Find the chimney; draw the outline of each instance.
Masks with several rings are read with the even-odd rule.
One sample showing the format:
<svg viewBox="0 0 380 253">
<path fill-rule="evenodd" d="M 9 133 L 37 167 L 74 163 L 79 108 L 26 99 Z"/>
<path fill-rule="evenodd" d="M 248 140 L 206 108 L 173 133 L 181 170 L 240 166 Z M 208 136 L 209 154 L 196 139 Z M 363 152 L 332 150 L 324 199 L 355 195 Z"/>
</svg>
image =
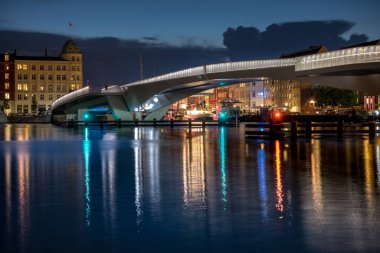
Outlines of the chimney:
<svg viewBox="0 0 380 253">
<path fill-rule="evenodd" d="M 47 57 L 47 49 L 45 47 L 45 57 Z"/>
</svg>

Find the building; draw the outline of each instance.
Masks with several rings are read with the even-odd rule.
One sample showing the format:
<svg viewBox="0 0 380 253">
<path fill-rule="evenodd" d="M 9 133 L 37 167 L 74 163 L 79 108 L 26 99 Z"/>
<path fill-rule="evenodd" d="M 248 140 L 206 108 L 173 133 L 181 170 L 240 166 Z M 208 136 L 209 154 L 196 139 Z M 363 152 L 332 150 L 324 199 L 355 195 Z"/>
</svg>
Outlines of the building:
<svg viewBox="0 0 380 253">
<path fill-rule="evenodd" d="M 1 82 L 0 99 L 3 103 L 8 103 L 9 107 L 4 110 L 8 113 L 35 113 L 47 111 L 55 100 L 72 91 L 82 88 L 83 84 L 82 64 L 83 62 L 81 51 L 73 40 L 68 40 L 63 46 L 59 57 L 48 56 L 46 49 L 44 56 L 18 56 L 16 53 L 12 54 L 3 54 L 2 59 L 3 70 Z"/>
<path fill-rule="evenodd" d="M 315 110 L 315 106 L 316 102 L 313 96 L 313 88 L 314 86 L 294 80 L 264 80 L 265 100 L 264 105 L 268 107 L 275 107 L 285 109 L 291 112 L 306 113 Z"/>
<path fill-rule="evenodd" d="M 15 85 L 14 78 L 14 55 L 5 53 L 6 54 L 0 54 L 0 98 L 1 102 L 0 107 L 4 109 L 5 110 L 9 111 L 12 105 L 10 101 L 14 101 L 15 96 L 14 92 L 15 90 L 14 83 Z"/>
</svg>

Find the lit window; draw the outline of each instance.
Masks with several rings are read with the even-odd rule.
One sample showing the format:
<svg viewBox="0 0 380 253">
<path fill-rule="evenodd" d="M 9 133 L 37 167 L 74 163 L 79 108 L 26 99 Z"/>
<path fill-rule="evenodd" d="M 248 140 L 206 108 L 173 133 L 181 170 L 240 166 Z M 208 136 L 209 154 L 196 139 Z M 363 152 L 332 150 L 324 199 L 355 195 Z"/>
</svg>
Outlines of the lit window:
<svg viewBox="0 0 380 253">
<path fill-rule="evenodd" d="M 9 93 L 5 93 L 5 99 L 10 99 L 10 94 Z"/>
<path fill-rule="evenodd" d="M 28 90 L 28 84 L 23 84 L 23 90 L 26 91 Z"/>
<path fill-rule="evenodd" d="M 71 75 L 71 81 L 75 80 L 75 75 Z"/>
<path fill-rule="evenodd" d="M 17 84 L 17 90 L 20 90 L 18 91 L 22 90 L 22 84 Z"/>
<path fill-rule="evenodd" d="M 4 86 L 5 90 L 6 90 L 10 89 L 10 85 L 7 81 Z"/>
<path fill-rule="evenodd" d="M 75 84 L 71 84 L 71 88 L 69 89 L 74 90 L 75 90 Z"/>
<path fill-rule="evenodd" d="M 9 61 L 9 55 L 7 54 L 5 54 L 4 59 L 4 61 L 7 61 L 5 62 Z"/>
<path fill-rule="evenodd" d="M 22 67 L 23 70 L 28 70 L 28 65 L 27 64 L 23 64 Z"/>
<path fill-rule="evenodd" d="M 21 70 L 22 68 L 22 64 L 17 64 L 17 70 Z"/>
<path fill-rule="evenodd" d="M 9 65 L 5 65 L 5 69 L 8 70 L 10 69 Z"/>
<path fill-rule="evenodd" d="M 9 78 L 9 73 L 5 73 L 5 79 L 8 80 Z"/>
<path fill-rule="evenodd" d="M 42 85 L 40 85 L 40 91 L 44 91 L 44 86 Z"/>
</svg>

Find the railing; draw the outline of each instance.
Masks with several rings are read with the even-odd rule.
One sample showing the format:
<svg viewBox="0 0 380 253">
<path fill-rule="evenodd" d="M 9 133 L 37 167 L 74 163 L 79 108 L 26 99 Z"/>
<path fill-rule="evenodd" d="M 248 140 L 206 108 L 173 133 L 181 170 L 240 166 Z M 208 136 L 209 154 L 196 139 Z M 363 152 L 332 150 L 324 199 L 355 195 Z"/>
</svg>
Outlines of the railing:
<svg viewBox="0 0 380 253">
<path fill-rule="evenodd" d="M 295 59 L 291 58 L 289 59 L 285 59 L 263 60 L 250 61 L 232 62 L 222 63 L 216 64 L 206 65 L 206 74 L 212 73 L 216 73 L 233 71 L 244 70 L 255 69 L 272 68 L 277 67 L 294 66 L 295 62 Z"/>
<path fill-rule="evenodd" d="M 146 80 L 137 81 L 132 83 L 126 84 L 126 86 L 130 86 L 142 84 L 147 83 L 156 82 L 160 81 L 173 79 L 186 77 L 199 75 L 203 75 L 204 73 L 204 69 L 201 65 L 200 67 L 196 67 L 183 70 L 166 74 L 151 78 L 145 79 Z"/>
<path fill-rule="evenodd" d="M 57 107 L 67 102 L 76 97 L 87 94 L 90 92 L 90 88 L 91 87 L 87 86 L 82 88 L 78 90 L 77 90 L 65 95 L 62 97 L 58 99 L 51 105 L 51 109 L 53 110 Z"/>
<path fill-rule="evenodd" d="M 201 75 L 206 75 L 211 73 L 215 73 L 232 71 L 243 70 L 256 69 L 269 68 L 289 66 L 294 66 L 296 60 L 291 58 L 292 59 L 285 59 L 263 60 L 247 61 L 235 62 L 231 62 L 215 64 L 207 65 L 183 70 L 143 80 L 127 84 L 124 86 L 129 86 L 138 85 L 142 84 L 173 79 Z"/>
<path fill-rule="evenodd" d="M 119 120 L 115 121 L 93 120 L 85 120 L 79 121 L 73 120 L 69 120 L 64 122 L 53 122 L 54 124 L 68 127 L 69 128 L 78 127 L 97 126 L 101 128 L 106 127 L 166 127 L 190 127 L 188 128 L 196 127 L 217 126 L 219 125 L 234 126 L 234 124 L 232 124 L 210 120 L 163 120 L 141 121 L 136 120 L 132 121 L 125 121 Z"/>
<path fill-rule="evenodd" d="M 301 57 L 296 58 L 295 70 L 298 71 L 310 70 L 345 65 L 361 63 L 380 61 L 380 46 L 369 46 L 363 47 L 352 48 L 334 51 L 317 54 Z"/>
</svg>

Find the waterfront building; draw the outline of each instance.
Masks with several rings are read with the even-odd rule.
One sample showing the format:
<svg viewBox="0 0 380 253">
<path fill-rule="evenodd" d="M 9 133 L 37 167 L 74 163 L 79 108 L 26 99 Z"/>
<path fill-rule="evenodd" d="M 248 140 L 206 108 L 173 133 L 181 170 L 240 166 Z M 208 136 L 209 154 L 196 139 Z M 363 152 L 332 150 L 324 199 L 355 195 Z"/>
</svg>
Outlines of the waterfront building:
<svg viewBox="0 0 380 253">
<path fill-rule="evenodd" d="M 4 54 L 0 54 L 0 102 L 1 100 L 0 107 L 4 110 L 8 112 L 13 105 L 13 102 L 15 97 L 14 90 L 15 90 L 14 85 L 14 54 L 10 54 L 6 53 Z"/>
<path fill-rule="evenodd" d="M 82 88 L 83 84 L 83 77 L 82 70 L 83 64 L 81 51 L 73 40 L 68 40 L 63 46 L 59 56 L 48 56 L 47 49 L 44 56 L 21 56 L 17 55 L 16 51 L 12 54 L 2 54 L 3 75 L 4 79 L 0 79 L 0 100 L 9 104 L 9 108 L 5 109 L 7 113 L 33 113 L 44 112 L 50 109 L 51 104 L 57 99 L 66 94 L 72 91 Z M 10 71 L 5 70 L 8 66 Z M 6 81 L 7 73 L 9 77 Z M 8 61 L 5 60 L 8 56 Z"/>
<path fill-rule="evenodd" d="M 299 113 L 309 113 L 314 111 L 316 102 L 313 95 L 313 85 L 294 80 L 264 80 L 265 99 L 264 106 L 281 108 L 290 112 Z"/>
</svg>

